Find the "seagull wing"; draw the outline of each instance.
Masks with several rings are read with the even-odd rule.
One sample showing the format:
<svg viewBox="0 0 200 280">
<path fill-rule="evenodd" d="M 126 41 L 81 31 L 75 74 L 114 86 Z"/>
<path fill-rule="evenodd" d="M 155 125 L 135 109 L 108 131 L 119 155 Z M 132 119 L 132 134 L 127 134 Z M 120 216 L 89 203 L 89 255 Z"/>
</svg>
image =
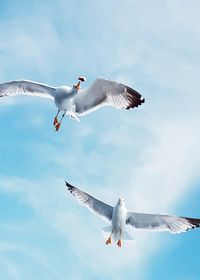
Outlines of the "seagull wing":
<svg viewBox="0 0 200 280">
<path fill-rule="evenodd" d="M 86 114 L 98 109 L 103 106 L 109 105 L 121 109 L 128 109 L 140 106 L 145 101 L 139 93 L 133 89 L 123 84 L 101 78 L 97 78 L 92 85 L 88 89 L 84 90 L 80 90 L 78 94 L 74 98 L 74 102 L 75 112 L 80 115 Z"/>
<path fill-rule="evenodd" d="M 113 220 L 112 219 L 113 207 L 95 198 L 87 193 L 82 191 L 66 182 L 65 182 L 68 189 L 73 195 L 81 204 L 85 206 L 93 212 L 99 215 L 105 219 L 109 221 Z"/>
<path fill-rule="evenodd" d="M 13 96 L 21 94 L 24 95 L 40 96 L 41 97 L 52 99 L 54 98 L 55 90 L 56 89 L 47 85 L 41 84 L 31 81 L 23 80 L 19 80 L 21 81 L 13 81 L 0 84 L 0 97 L 9 96 Z"/>
<path fill-rule="evenodd" d="M 134 227 L 135 228 L 153 231 L 167 231 L 171 233 L 180 233 L 200 226 L 200 219 L 181 217 L 167 215 L 151 214 L 145 214 L 132 212 L 128 212 L 127 214 L 127 218 L 126 223 Z"/>
</svg>

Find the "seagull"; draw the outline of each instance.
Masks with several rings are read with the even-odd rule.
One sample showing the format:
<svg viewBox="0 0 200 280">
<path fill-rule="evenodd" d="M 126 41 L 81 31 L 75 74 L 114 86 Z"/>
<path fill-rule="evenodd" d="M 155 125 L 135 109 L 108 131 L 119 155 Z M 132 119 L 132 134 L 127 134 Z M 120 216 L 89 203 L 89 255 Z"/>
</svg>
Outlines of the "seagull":
<svg viewBox="0 0 200 280">
<path fill-rule="evenodd" d="M 111 222 L 111 227 L 107 227 L 103 229 L 105 232 L 109 232 L 110 234 L 109 238 L 105 241 L 107 245 L 112 243 L 112 236 L 115 242 L 117 240 L 117 246 L 120 247 L 122 246 L 122 240 L 133 240 L 129 233 L 125 231 L 125 226 L 128 225 L 132 226 L 134 229 L 138 229 L 152 231 L 167 231 L 174 234 L 181 233 L 200 226 L 200 219 L 183 217 L 174 216 L 170 215 L 152 214 L 146 214 L 142 213 L 130 212 L 126 209 L 125 205 L 125 201 L 123 198 L 119 198 L 115 206 L 113 207 L 99 200 L 87 193 L 71 185 L 67 182 L 65 182 L 68 189 L 77 200 L 82 204 L 98 215 L 110 222 Z"/>
<path fill-rule="evenodd" d="M 79 116 L 85 115 L 103 106 L 109 105 L 121 109 L 128 109 L 136 107 L 140 105 L 145 102 L 144 98 L 135 90 L 123 84 L 105 79 L 101 78 L 97 78 L 93 83 L 88 89 L 81 89 L 81 83 L 86 81 L 86 77 L 79 77 L 77 84 L 72 87 L 67 86 L 53 87 L 43 84 L 32 81 L 24 80 L 13 81 L 0 84 L 0 97 L 9 96 L 13 96 L 21 94 L 24 95 L 39 96 L 45 98 L 53 99 L 58 109 L 58 111 L 54 119 L 53 124 L 55 128 L 57 132 L 66 113 L 70 118 L 80 121 Z M 61 119 L 58 122 L 58 116 L 61 111 L 63 112 Z"/>
</svg>

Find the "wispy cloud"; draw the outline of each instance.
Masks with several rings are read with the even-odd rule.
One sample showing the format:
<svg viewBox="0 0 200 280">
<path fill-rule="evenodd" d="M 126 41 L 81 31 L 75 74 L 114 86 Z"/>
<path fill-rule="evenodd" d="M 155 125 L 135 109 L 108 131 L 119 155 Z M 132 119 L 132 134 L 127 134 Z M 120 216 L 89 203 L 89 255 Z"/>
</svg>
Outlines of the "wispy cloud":
<svg viewBox="0 0 200 280">
<path fill-rule="evenodd" d="M 1 223 L 1 262 L 6 279 L 45 279 L 62 279 L 69 275 L 73 279 L 104 279 L 118 279 L 127 278 L 147 279 L 145 270 L 148 266 L 148 260 L 157 254 L 160 248 L 165 248 L 165 235 L 134 232 L 135 247 L 120 250 L 104 246 L 100 230 L 105 224 L 76 203 L 66 192 L 64 184 L 65 179 L 113 205 L 120 194 L 124 196 L 130 209 L 145 212 L 170 212 L 177 213 L 179 204 L 192 190 L 195 181 L 199 180 L 199 114 L 198 77 L 199 63 L 197 57 L 199 43 L 198 35 L 196 7 L 181 1 L 148 2 L 143 0 L 140 4 L 130 1 L 126 1 L 116 6 L 113 1 L 106 4 L 88 1 L 84 6 L 70 5 L 62 0 L 51 6 L 43 4 L 33 4 L 31 20 L 27 23 L 31 13 L 19 13 L 22 5 L 8 11 L 9 15 L 0 27 L 4 39 L 0 45 L 1 66 L 0 73 L 2 81 L 19 78 L 27 78 L 55 84 L 65 82 L 70 84 L 81 73 L 89 75 L 89 83 L 98 75 L 118 80 L 136 87 L 146 98 L 146 103 L 139 109 L 127 112 L 105 109 L 88 116 L 79 124 L 66 119 L 59 134 L 51 133 L 49 109 L 53 114 L 53 108 L 38 100 L 31 103 L 33 108 L 41 108 L 41 115 L 26 107 L 30 99 L 18 99 L 15 110 L 2 124 L 2 130 L 15 129 L 10 132 L 14 143 L 10 149 L 18 148 L 15 168 L 9 169 L 9 163 L 13 167 L 6 157 L 1 166 L 8 165 L 5 173 L 0 177 L 0 191 L 2 195 L 8 193 L 16 198 L 20 207 L 27 209 L 27 219 L 19 222 L 7 221 Z M 7 111 L 14 99 L 4 99 Z M 96 11 L 104 16 L 96 17 Z M 18 166 L 20 156 L 22 169 Z M 21 115 L 16 116 L 16 109 Z M 37 129 L 33 134 L 33 126 Z M 18 211 L 14 206 L 13 211 Z M 23 134 L 20 139 L 19 133 Z"/>
</svg>

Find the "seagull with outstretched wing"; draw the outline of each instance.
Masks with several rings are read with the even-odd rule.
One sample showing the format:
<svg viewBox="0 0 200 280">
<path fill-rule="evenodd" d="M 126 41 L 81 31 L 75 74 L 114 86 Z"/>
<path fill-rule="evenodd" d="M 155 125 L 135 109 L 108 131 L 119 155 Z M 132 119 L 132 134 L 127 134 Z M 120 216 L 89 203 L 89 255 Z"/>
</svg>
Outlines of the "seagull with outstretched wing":
<svg viewBox="0 0 200 280">
<path fill-rule="evenodd" d="M 125 226 L 129 225 L 136 229 L 155 231 L 167 231 L 174 234 L 181 233 L 200 226 L 200 219 L 191 218 L 174 216 L 170 215 L 151 214 L 147 214 L 132 212 L 128 211 L 125 206 L 125 202 L 123 198 L 119 198 L 116 205 L 113 207 L 95 198 L 87 193 L 82 191 L 66 182 L 66 185 L 68 189 L 79 202 L 88 208 L 92 211 L 108 221 L 111 222 L 111 227 L 106 227 L 104 230 L 111 233 L 105 244 L 111 244 L 112 238 L 117 241 L 118 248 L 122 246 L 122 240 L 133 240 L 129 233 L 125 231 Z"/>
<path fill-rule="evenodd" d="M 55 117 L 53 123 L 57 131 L 60 127 L 62 120 L 66 114 L 70 117 L 74 119 L 79 121 L 79 116 L 85 115 L 103 106 L 109 105 L 121 109 L 128 109 L 140 106 L 145 101 L 139 93 L 133 89 L 123 84 L 105 79 L 101 78 L 97 78 L 93 83 L 88 89 L 80 89 L 80 83 L 86 81 L 86 77 L 78 77 L 78 83 L 72 87 L 64 86 L 57 87 L 53 87 L 31 81 L 24 80 L 7 82 L 0 84 L 0 97 L 9 96 L 13 96 L 21 94 L 27 95 L 38 96 L 46 98 L 53 99 L 58 109 L 57 115 Z M 60 120 L 58 122 L 58 116 L 60 111 L 64 111 Z"/>
</svg>

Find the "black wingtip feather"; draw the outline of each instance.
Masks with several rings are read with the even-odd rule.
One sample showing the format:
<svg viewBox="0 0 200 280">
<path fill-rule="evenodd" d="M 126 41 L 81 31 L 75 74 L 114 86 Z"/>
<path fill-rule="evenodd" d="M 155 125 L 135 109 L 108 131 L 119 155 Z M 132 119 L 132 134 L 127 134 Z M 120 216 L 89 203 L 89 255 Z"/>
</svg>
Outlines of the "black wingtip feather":
<svg viewBox="0 0 200 280">
<path fill-rule="evenodd" d="M 65 183 L 67 187 L 71 194 L 72 193 L 73 195 L 73 189 L 74 191 L 75 187 L 71 185 L 66 181 L 65 182 Z"/>
<path fill-rule="evenodd" d="M 146 101 L 145 100 L 142 96 L 140 96 L 142 95 L 133 89 L 129 87 L 126 88 L 127 92 L 129 101 L 129 105 L 125 108 L 128 110 L 131 108 L 137 107 Z"/>
<path fill-rule="evenodd" d="M 192 218 L 183 217 L 193 226 L 190 228 L 188 228 L 188 230 L 200 227 L 200 219 Z"/>
</svg>

